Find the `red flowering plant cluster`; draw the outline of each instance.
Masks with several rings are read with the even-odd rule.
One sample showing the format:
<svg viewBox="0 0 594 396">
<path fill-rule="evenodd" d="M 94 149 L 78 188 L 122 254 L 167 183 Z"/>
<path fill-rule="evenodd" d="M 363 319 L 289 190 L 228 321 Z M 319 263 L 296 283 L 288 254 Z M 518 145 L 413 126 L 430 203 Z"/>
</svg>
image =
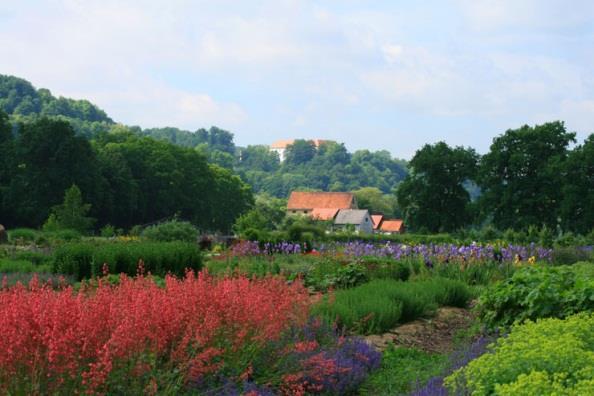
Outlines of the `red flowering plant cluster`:
<svg viewBox="0 0 594 396">
<path fill-rule="evenodd" d="M 103 393 L 153 394 L 163 390 L 180 394 L 193 379 L 213 376 L 221 372 L 238 372 L 250 377 L 250 356 L 263 345 L 282 336 L 288 328 L 306 322 L 310 300 L 307 292 L 299 281 L 289 285 L 281 278 L 250 279 L 245 277 L 215 279 L 204 273 L 196 275 L 190 272 L 183 280 L 167 276 L 164 287 L 159 287 L 148 278 L 141 275 L 135 278 L 122 277 L 116 286 L 100 280 L 95 287 L 75 291 L 68 286 L 56 291 L 48 285 L 40 285 L 34 280 L 27 287 L 20 285 L 0 290 L 0 394 Z"/>
</svg>

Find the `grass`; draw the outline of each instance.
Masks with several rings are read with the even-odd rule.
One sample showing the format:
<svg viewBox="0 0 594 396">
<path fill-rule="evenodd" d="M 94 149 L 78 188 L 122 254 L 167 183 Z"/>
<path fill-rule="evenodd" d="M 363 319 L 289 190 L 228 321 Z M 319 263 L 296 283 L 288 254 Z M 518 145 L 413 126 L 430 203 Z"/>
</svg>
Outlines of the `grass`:
<svg viewBox="0 0 594 396">
<path fill-rule="evenodd" d="M 386 332 L 400 323 L 408 322 L 433 311 L 440 306 L 448 306 L 465 307 L 472 296 L 472 291 L 463 282 L 441 278 L 435 278 L 427 280 L 405 282 L 388 279 L 374 280 L 361 286 L 345 290 L 339 290 L 329 296 L 325 296 L 321 302 L 313 308 L 313 312 L 332 322 L 336 321 L 339 327 L 346 328 L 347 331 L 363 334 L 376 334 Z"/>
<path fill-rule="evenodd" d="M 365 396 L 378 395 L 405 395 L 413 391 L 417 384 L 423 384 L 431 378 L 440 374 L 446 367 L 448 363 L 448 354 L 433 354 L 411 348 L 394 347 L 392 346 L 384 352 L 380 369 L 374 372 L 366 381 L 359 390 L 360 394 Z"/>
</svg>

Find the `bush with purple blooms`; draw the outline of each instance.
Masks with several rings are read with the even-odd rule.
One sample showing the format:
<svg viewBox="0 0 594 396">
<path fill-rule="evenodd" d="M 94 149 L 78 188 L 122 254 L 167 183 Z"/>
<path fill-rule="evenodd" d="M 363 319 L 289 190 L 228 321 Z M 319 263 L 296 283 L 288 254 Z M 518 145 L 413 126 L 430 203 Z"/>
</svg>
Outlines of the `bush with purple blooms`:
<svg viewBox="0 0 594 396">
<path fill-rule="evenodd" d="M 299 328 L 292 328 L 278 340 L 270 342 L 263 347 L 254 350 L 253 357 L 249 363 L 250 370 L 243 372 L 217 372 L 214 376 L 198 379 L 189 384 L 190 391 L 208 395 L 234 395 L 315 394 L 350 394 L 355 392 L 373 370 L 380 366 L 381 354 L 363 340 L 355 337 L 345 337 L 338 333 L 334 327 L 318 319 L 310 319 L 306 326 Z"/>
</svg>

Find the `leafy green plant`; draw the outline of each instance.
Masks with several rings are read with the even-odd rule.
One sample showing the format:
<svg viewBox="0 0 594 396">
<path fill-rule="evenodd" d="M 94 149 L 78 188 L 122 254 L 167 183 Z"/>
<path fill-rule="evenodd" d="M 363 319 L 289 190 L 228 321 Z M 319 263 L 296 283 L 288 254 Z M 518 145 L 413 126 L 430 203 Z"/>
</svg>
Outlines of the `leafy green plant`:
<svg viewBox="0 0 594 396">
<path fill-rule="evenodd" d="M 368 278 L 365 271 L 365 268 L 358 264 L 352 263 L 345 266 L 340 267 L 333 276 L 327 276 L 327 283 L 331 286 L 339 288 L 349 288 L 354 287 L 366 282 Z"/>
<path fill-rule="evenodd" d="M 511 278 L 494 284 L 481 295 L 477 307 L 481 321 L 490 328 L 509 325 L 516 321 L 520 322 L 524 320 L 551 317 L 562 318 L 575 313 L 594 309 L 594 271 L 591 263 L 583 263 L 572 266 L 552 267 L 525 267 L 516 271 Z"/>
<path fill-rule="evenodd" d="M 590 395 L 594 386 L 594 315 L 582 313 L 563 320 L 551 318 L 515 325 L 509 335 L 498 340 L 491 348 L 491 352 L 474 360 L 445 379 L 445 383 L 452 394 L 496 395 Z"/>
</svg>

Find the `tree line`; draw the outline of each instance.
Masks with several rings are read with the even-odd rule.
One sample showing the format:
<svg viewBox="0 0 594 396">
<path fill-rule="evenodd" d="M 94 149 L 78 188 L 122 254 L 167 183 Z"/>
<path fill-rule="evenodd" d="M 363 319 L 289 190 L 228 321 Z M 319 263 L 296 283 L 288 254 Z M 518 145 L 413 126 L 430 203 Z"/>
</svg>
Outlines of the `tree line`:
<svg viewBox="0 0 594 396">
<path fill-rule="evenodd" d="M 452 231 L 471 225 L 491 224 L 501 230 L 509 229 L 524 230 L 531 226 L 586 234 L 594 229 L 594 133 L 583 142 L 571 148 L 572 144 L 576 143 L 575 134 L 567 131 L 564 123 L 557 121 L 531 127 L 527 126 L 509 130 L 494 139 L 489 152 L 480 157 L 473 148 L 451 147 L 443 142 L 425 146 L 418 150 L 410 162 L 411 172 L 397 188 L 398 203 L 410 228 L 431 232 Z M 472 200 L 467 186 L 474 183 L 480 190 L 479 198 Z"/>
<path fill-rule="evenodd" d="M 586 233 L 594 226 L 594 140 L 592 136 L 576 146 L 575 134 L 568 132 L 561 121 L 510 130 L 495 138 L 487 154 L 480 156 L 471 148 L 449 146 L 443 142 L 421 147 L 409 163 L 394 158 L 386 151 L 358 150 L 351 154 L 343 144 L 331 142 L 315 147 L 311 141 L 298 140 L 286 150 L 286 160 L 281 163 L 277 154 L 264 145 L 235 146 L 232 133 L 216 127 L 192 132 L 171 127 L 146 129 L 114 123 L 104 112 L 89 102 L 55 97 L 46 89 L 37 90 L 26 80 L 0 74 L 0 108 L 9 113 L 9 120 L 2 116 L 4 130 L 0 138 L 0 213 L 7 224 L 38 225 L 46 219 L 51 207 L 61 202 L 65 190 L 75 184 L 81 189 L 84 199 L 91 203 L 91 214 L 99 220 L 98 225 L 109 223 L 122 227 L 154 221 L 177 213 L 207 229 L 228 229 L 235 218 L 253 202 L 248 186 L 256 193 L 284 199 L 294 190 L 354 191 L 362 207 L 388 215 L 404 217 L 409 229 L 429 232 L 452 231 L 471 226 L 492 225 L 500 229 L 526 229 L 530 226 Z"/>
<path fill-rule="evenodd" d="M 191 221 L 203 229 L 228 231 L 237 217 L 252 205 L 253 199 L 250 187 L 229 170 L 208 163 L 205 157 L 197 151 L 135 134 L 124 129 L 101 135 L 92 141 L 77 135 L 70 123 L 64 120 L 40 117 L 28 122 L 10 123 L 7 115 L 0 110 L 0 216 L 4 225 L 38 227 L 46 221 L 53 208 L 63 201 L 66 190 L 75 185 L 79 188 L 86 203 L 90 204 L 89 215 L 97 219 L 96 227 L 108 224 L 124 228 L 147 223 L 175 215 Z"/>
<path fill-rule="evenodd" d="M 35 89 L 30 82 L 17 77 L 0 75 L 0 108 L 8 113 L 12 122 L 33 122 L 39 115 L 68 121 L 79 136 L 97 140 L 102 136 L 125 130 L 131 133 L 152 138 L 195 150 L 206 158 L 208 162 L 233 171 L 239 175 L 243 181 L 251 185 L 255 193 L 264 193 L 280 198 L 286 198 L 290 192 L 297 189 L 304 190 L 348 191 L 369 187 L 377 189 L 388 195 L 393 195 L 393 187 L 407 175 L 407 162 L 392 158 L 388 151 L 371 152 L 365 149 L 349 153 L 343 144 L 329 142 L 318 149 L 306 140 L 299 140 L 290 148 L 287 160 L 281 163 L 277 154 L 264 145 L 250 145 L 246 147 L 236 147 L 232 133 L 216 127 L 191 131 L 171 127 L 143 129 L 139 127 L 117 124 L 102 110 L 85 100 L 75 100 L 61 97 L 55 98 L 48 89 Z"/>
</svg>

